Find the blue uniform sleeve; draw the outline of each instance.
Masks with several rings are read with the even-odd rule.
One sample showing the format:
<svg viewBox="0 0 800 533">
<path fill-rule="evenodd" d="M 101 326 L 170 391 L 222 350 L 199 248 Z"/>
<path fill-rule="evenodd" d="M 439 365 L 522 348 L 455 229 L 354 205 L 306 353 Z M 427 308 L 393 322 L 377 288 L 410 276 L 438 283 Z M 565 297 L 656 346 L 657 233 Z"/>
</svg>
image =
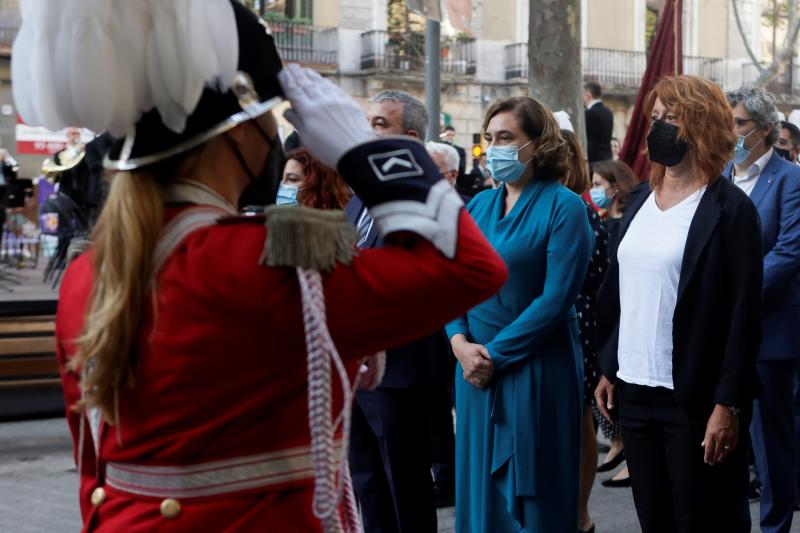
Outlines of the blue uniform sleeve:
<svg viewBox="0 0 800 533">
<path fill-rule="evenodd" d="M 496 371 L 501 372 L 508 367 L 533 355 L 555 328 L 564 321 L 573 305 L 585 278 L 594 243 L 594 238 L 583 203 L 578 197 L 570 197 L 555 207 L 547 248 L 546 277 L 542 293 L 510 324 L 503 329 L 486 347 L 490 353 Z"/>
<path fill-rule="evenodd" d="M 786 189 L 784 191 L 783 202 L 780 206 L 779 233 L 774 247 L 768 252 L 764 258 L 763 288 L 764 296 L 767 301 L 780 295 L 790 281 L 800 273 L 800 171 L 787 177 Z"/>
</svg>

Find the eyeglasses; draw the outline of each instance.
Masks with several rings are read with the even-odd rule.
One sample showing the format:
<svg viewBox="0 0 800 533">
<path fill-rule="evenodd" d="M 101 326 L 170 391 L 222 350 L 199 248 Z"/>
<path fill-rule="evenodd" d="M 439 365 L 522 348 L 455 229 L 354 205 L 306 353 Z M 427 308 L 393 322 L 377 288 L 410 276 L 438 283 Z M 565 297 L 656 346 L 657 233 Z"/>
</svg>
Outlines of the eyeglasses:
<svg viewBox="0 0 800 533">
<path fill-rule="evenodd" d="M 776 143 L 778 146 L 785 147 L 794 147 L 794 145 L 790 140 L 783 138 L 779 138 Z"/>
<path fill-rule="evenodd" d="M 749 122 L 753 122 L 753 119 L 748 119 L 734 118 L 734 122 L 736 129 L 740 128 L 745 124 Z"/>
</svg>

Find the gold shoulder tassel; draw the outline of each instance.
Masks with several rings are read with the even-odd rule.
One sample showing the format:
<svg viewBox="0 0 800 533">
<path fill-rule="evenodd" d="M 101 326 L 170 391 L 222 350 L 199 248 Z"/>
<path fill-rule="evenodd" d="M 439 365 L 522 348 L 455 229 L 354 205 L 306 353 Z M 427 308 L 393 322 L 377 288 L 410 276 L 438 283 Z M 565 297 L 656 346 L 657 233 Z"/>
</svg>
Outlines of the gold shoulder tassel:
<svg viewBox="0 0 800 533">
<path fill-rule="evenodd" d="M 83 238 L 75 238 L 70 241 L 68 246 L 68 250 L 66 256 L 66 265 L 69 265 L 75 259 L 81 255 L 90 248 L 92 244 L 90 240 Z"/>
<path fill-rule="evenodd" d="M 323 210 L 294 206 L 271 206 L 265 209 L 267 233 L 264 249 L 258 264 L 276 267 L 298 267 L 325 272 L 332 270 L 337 263 L 350 264 L 355 252 L 354 244 L 356 239 L 356 229 L 346 220 L 344 212 L 340 210 Z"/>
</svg>

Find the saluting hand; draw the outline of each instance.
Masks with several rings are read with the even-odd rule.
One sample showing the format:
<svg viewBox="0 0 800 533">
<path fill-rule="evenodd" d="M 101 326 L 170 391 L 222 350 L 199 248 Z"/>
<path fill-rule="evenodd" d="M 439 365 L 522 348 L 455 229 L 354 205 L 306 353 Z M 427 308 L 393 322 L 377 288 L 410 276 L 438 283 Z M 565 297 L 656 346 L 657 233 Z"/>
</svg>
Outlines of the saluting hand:
<svg viewBox="0 0 800 533">
<path fill-rule="evenodd" d="M 336 84 L 310 69 L 291 64 L 280 71 L 278 77 L 284 92 L 293 106 L 283 116 L 296 127 L 304 145 L 325 165 L 336 168 L 340 158 L 357 145 L 376 139 L 376 134 L 372 131 L 365 113 L 358 103 Z"/>
<path fill-rule="evenodd" d="M 464 335 L 458 334 L 451 339 L 451 343 L 455 357 L 457 358 L 462 367 L 464 379 L 477 388 L 484 388 L 492 378 L 494 373 L 494 367 L 489 353 L 485 346 L 469 342 Z"/>
</svg>

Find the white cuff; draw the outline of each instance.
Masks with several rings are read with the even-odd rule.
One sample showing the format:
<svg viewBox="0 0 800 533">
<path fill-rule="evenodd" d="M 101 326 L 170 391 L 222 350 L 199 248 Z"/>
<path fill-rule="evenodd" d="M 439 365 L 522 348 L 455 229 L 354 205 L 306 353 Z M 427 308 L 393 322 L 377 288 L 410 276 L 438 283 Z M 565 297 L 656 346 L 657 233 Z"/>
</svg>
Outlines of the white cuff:
<svg viewBox="0 0 800 533">
<path fill-rule="evenodd" d="M 399 231 L 411 231 L 427 239 L 449 259 L 453 259 L 456 253 L 459 217 L 460 211 L 464 204 L 459 195 L 447 181 L 441 180 L 430 189 L 425 203 L 414 201 L 395 201 L 383 203 L 370 208 L 370 213 L 378 225 L 381 235 L 387 235 Z"/>
</svg>

